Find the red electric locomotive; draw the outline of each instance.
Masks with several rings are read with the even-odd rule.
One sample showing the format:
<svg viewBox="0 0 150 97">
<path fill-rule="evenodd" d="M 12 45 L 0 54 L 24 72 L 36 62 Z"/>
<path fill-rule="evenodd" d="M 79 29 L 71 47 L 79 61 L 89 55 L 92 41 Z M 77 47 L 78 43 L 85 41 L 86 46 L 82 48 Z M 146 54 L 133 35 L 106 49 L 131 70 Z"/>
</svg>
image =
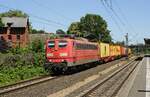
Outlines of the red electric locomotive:
<svg viewBox="0 0 150 97">
<path fill-rule="evenodd" d="M 50 39 L 46 41 L 46 61 L 45 66 L 44 66 L 46 70 L 50 70 L 57 71 L 65 72 L 68 68 L 69 67 L 71 67 L 79 65 L 88 63 L 93 62 L 99 61 L 98 51 L 98 47 L 97 43 L 87 42 L 89 41 L 78 40 L 65 38 L 59 39 Z"/>
</svg>

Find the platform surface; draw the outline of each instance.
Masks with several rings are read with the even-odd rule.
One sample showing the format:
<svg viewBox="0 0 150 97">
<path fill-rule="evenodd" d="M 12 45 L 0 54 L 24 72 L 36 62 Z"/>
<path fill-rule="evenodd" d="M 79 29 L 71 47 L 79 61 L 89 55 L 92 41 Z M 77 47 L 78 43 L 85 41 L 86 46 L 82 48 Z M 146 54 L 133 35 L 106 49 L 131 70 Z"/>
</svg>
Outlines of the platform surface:
<svg viewBox="0 0 150 97">
<path fill-rule="evenodd" d="M 129 97 L 150 97 L 150 57 L 144 57 L 141 63 L 140 62 L 140 67 L 136 75 L 133 83 L 131 88 L 130 89 L 128 96 Z"/>
</svg>

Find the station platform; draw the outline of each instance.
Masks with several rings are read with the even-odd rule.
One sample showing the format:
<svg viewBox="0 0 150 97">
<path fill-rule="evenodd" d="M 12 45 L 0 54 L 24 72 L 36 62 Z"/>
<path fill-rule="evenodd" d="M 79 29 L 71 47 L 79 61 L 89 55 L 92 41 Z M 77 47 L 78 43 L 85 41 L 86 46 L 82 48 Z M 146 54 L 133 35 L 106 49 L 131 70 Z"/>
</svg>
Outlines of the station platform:
<svg viewBox="0 0 150 97">
<path fill-rule="evenodd" d="M 140 63 L 135 70 L 134 70 L 132 75 L 130 76 L 121 89 L 118 94 L 117 97 L 150 97 L 150 56 L 146 56 L 148 57 L 144 57 Z"/>
</svg>

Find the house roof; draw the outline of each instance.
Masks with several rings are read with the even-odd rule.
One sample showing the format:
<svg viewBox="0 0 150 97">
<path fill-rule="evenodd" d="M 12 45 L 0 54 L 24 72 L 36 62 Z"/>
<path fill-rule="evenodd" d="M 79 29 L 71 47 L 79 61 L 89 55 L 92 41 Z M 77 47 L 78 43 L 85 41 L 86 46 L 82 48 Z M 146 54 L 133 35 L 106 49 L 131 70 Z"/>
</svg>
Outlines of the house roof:
<svg viewBox="0 0 150 97">
<path fill-rule="evenodd" d="M 2 23 L 4 23 L 4 27 L 7 27 L 7 23 L 12 23 L 11 27 L 26 27 L 28 23 L 28 18 L 20 17 L 2 17 Z"/>
</svg>

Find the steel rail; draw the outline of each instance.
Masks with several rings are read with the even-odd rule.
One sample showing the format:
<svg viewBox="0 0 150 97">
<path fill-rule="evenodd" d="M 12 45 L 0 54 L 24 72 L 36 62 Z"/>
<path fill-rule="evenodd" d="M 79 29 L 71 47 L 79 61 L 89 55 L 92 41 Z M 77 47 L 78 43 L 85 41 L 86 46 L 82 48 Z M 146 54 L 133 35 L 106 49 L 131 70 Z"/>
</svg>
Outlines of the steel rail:
<svg viewBox="0 0 150 97">
<path fill-rule="evenodd" d="M 43 76 L 42 76 L 27 80 L 19 82 L 5 86 L 0 87 L 0 95 L 12 92 L 17 90 L 22 89 L 26 87 L 27 87 L 38 84 L 48 81 L 53 80 L 57 78 L 58 78 L 58 76 L 56 77 L 51 77 L 47 75 Z"/>
<path fill-rule="evenodd" d="M 80 94 L 75 97 L 88 97 L 86 96 L 90 94 L 99 87 L 104 84 L 112 78 L 117 74 L 123 70 L 125 69 L 132 64 L 135 64 L 134 62 L 136 62 L 135 59 L 132 60 L 124 66 L 111 74 L 96 84 L 90 87 L 86 90 L 84 91 Z M 133 69 L 132 69 L 128 76 L 129 78 L 130 75 L 134 70 L 139 62 L 138 61 Z M 118 89 L 121 87 L 120 85 Z M 122 82 L 121 86 L 123 84 Z M 117 92 L 116 90 L 115 93 Z M 123 82 L 125 82 L 124 80 Z"/>
</svg>

